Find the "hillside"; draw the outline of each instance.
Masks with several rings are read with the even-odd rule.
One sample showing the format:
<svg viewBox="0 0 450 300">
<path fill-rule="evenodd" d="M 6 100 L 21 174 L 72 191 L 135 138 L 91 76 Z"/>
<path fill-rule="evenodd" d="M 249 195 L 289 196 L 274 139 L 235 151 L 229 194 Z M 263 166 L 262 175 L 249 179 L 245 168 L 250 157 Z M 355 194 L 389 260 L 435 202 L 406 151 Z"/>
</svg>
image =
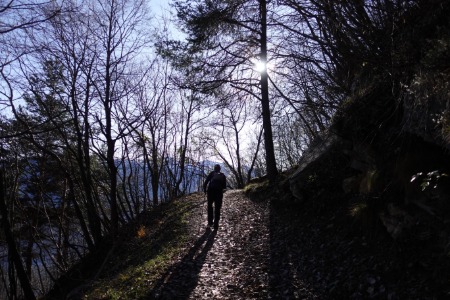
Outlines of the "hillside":
<svg viewBox="0 0 450 300">
<path fill-rule="evenodd" d="M 46 294 L 46 299 L 263 298 L 437 299 L 449 297 L 450 225 L 450 0 L 374 1 L 172 0 L 166 18 L 154 15 L 152 1 L 87 1 L 12 1 L 0 6 L 0 224 L 0 298 L 33 300 Z M 214 161 L 219 160 L 231 191 L 227 192 L 223 226 L 217 233 L 205 231 L 204 195 L 187 193 L 199 191 Z"/>
<path fill-rule="evenodd" d="M 448 282 L 450 266 L 448 256 L 443 260 L 432 244 L 424 245 L 397 243 L 384 231 L 363 232 L 359 224 L 352 218 L 346 205 L 317 210 L 313 205 L 303 206 L 286 206 L 278 199 L 283 185 L 271 186 L 264 182 L 252 184 L 246 194 L 241 190 L 225 192 L 222 223 L 217 233 L 206 230 L 205 223 L 206 214 L 203 194 L 194 194 L 177 200 L 144 217 L 141 224 L 135 224 L 123 232 L 123 237 L 110 249 L 96 257 L 98 267 L 77 269 L 88 271 L 84 281 L 72 286 L 67 283 L 51 293 L 45 299 L 311 299 L 437 299 L 450 295 Z M 284 193 L 285 202 L 290 193 Z"/>
</svg>

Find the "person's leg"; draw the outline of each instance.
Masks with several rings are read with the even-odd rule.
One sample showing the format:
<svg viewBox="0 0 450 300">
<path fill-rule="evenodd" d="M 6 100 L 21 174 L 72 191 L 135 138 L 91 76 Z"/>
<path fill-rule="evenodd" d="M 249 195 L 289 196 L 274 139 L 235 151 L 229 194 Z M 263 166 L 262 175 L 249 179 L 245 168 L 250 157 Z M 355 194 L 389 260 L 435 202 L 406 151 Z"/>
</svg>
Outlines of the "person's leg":
<svg viewBox="0 0 450 300">
<path fill-rule="evenodd" d="M 217 194 L 214 203 L 215 201 L 214 215 L 215 213 L 214 220 L 214 228 L 218 230 L 218 226 L 221 214 L 221 210 L 222 204 L 223 196 L 220 192 L 219 194 Z"/>
<path fill-rule="evenodd" d="M 211 192 L 212 191 L 208 191 L 207 196 L 207 214 L 208 214 L 207 218 L 208 222 L 208 226 L 211 226 L 213 223 L 213 206 L 214 198 Z"/>
</svg>

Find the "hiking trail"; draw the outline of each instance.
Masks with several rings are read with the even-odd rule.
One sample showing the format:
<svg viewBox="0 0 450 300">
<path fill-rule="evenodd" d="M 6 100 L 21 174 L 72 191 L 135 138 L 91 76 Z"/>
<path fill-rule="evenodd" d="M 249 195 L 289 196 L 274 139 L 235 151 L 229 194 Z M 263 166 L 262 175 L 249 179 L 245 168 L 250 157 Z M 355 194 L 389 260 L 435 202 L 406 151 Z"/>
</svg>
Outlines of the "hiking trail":
<svg viewBox="0 0 450 300">
<path fill-rule="evenodd" d="M 207 228 L 206 211 L 206 203 L 198 205 L 198 211 L 192 214 L 191 230 L 194 235 L 194 242 L 186 248 L 157 284 L 150 298 L 164 299 L 289 299 L 288 295 L 292 293 L 292 298 L 313 299 L 315 298 L 311 292 L 303 286 L 293 286 L 291 280 L 291 290 L 281 284 L 274 288 L 273 283 L 277 281 L 277 275 L 270 272 L 272 267 L 281 267 L 270 260 L 269 201 L 259 202 L 253 202 L 245 196 L 242 190 L 234 190 L 225 192 L 223 203 L 221 220 L 217 232 Z M 191 198 L 191 201 L 205 202 L 205 198 L 200 195 L 196 198 Z M 288 282 L 283 280 L 279 282 Z"/>
</svg>

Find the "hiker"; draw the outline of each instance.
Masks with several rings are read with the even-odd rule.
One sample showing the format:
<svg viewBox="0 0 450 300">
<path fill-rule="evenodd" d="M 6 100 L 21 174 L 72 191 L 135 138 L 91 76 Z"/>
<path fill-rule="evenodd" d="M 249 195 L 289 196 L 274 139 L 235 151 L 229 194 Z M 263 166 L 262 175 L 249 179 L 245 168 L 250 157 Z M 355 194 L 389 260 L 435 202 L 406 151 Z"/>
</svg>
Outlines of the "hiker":
<svg viewBox="0 0 450 300">
<path fill-rule="evenodd" d="M 203 188 L 205 193 L 207 193 L 208 223 L 208 227 L 214 226 L 214 230 L 217 230 L 220 217 L 220 212 L 222 204 L 223 194 L 224 190 L 226 187 L 226 176 L 220 172 L 221 168 L 220 165 L 216 164 L 213 171 L 208 175 L 204 183 Z M 214 215 L 213 212 L 213 202 L 214 204 Z"/>
</svg>

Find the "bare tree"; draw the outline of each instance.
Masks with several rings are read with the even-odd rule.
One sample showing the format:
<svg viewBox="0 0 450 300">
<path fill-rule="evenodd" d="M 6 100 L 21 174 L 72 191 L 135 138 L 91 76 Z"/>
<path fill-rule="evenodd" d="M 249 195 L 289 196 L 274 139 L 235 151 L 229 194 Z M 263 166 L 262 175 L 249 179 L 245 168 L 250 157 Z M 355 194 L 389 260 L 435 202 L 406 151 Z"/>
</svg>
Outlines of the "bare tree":
<svg viewBox="0 0 450 300">
<path fill-rule="evenodd" d="M 259 154 L 260 147 L 262 144 L 262 135 L 263 131 L 258 129 L 254 122 L 259 118 L 258 110 L 258 106 L 254 106 L 248 94 L 235 89 L 235 92 L 224 93 L 224 97 L 229 99 L 222 99 L 222 102 L 227 102 L 228 104 L 221 107 L 215 111 L 209 125 L 210 129 L 203 136 L 205 142 L 213 151 L 213 155 L 219 157 L 224 163 L 227 169 L 232 175 L 230 182 L 233 182 L 232 186 L 239 188 L 243 188 L 248 182 L 252 176 L 255 161 Z M 257 147 L 250 147 L 251 143 Z M 230 99 L 238 99 L 236 102 Z M 255 129 L 258 134 L 254 135 Z"/>
<path fill-rule="evenodd" d="M 17 1 L 11 0 L 0 3 L 0 97 L 0 105 L 4 105 L 8 106 L 13 105 L 14 95 L 11 79 L 11 64 L 16 62 L 17 59 L 25 55 L 29 52 L 22 41 L 17 37 L 23 34 L 25 29 L 34 28 L 56 15 L 59 10 L 47 5 L 49 1 L 38 1 L 31 3 L 24 1 Z M 35 295 L 30 283 L 30 279 L 25 272 L 20 256 L 15 239 L 12 233 L 10 221 L 10 215 L 5 197 L 3 170 L 2 169 L 0 181 L 2 185 L 0 198 L 0 207 L 2 215 L 3 228 L 6 236 L 9 249 L 8 254 L 10 256 L 12 264 L 15 268 L 11 274 L 17 272 L 18 277 L 24 296 L 28 299 L 35 299 Z M 13 286 L 9 286 L 12 288 L 9 292 L 11 297 L 17 297 L 17 291 Z M 8 138 L 2 134 L 0 137 L 1 140 Z M 10 283 L 13 284 L 14 280 L 11 278 Z"/>
<path fill-rule="evenodd" d="M 70 129 L 73 133 L 70 140 L 64 132 L 60 132 L 61 136 L 65 141 L 65 145 L 75 159 L 77 168 L 74 174 L 78 174 L 83 188 L 79 190 L 80 196 L 74 206 L 86 207 L 87 219 L 89 230 L 84 230 L 86 242 L 91 250 L 102 239 L 101 221 L 98 206 L 99 202 L 94 191 L 94 184 L 92 175 L 90 142 L 91 138 L 91 110 L 93 106 L 93 96 L 92 79 L 94 68 L 95 56 L 90 56 L 91 49 L 95 47 L 88 17 L 89 13 L 83 7 L 83 2 L 67 2 L 63 13 L 51 20 L 50 25 L 44 31 L 44 35 L 32 36 L 38 48 L 44 49 L 38 53 L 38 60 L 45 60 L 49 57 L 54 59 L 64 67 L 63 82 L 68 103 L 66 108 L 71 117 Z M 77 209 L 81 224 L 84 224 L 84 215 Z M 77 181 L 77 176 L 72 180 Z M 54 128 L 58 128 L 57 122 Z"/>
<path fill-rule="evenodd" d="M 187 193 L 186 189 L 182 187 L 182 183 L 186 180 L 186 163 L 193 164 L 192 158 L 188 156 L 191 138 L 204 124 L 207 114 L 201 112 L 203 102 L 201 98 L 202 95 L 197 92 L 188 90 L 181 90 L 179 94 L 179 108 L 172 121 L 174 124 L 175 134 L 178 138 L 178 142 L 174 140 L 174 148 L 177 158 L 174 163 L 173 169 L 171 173 L 174 184 L 174 192 L 173 196 L 175 197 Z M 186 160 L 190 158 L 190 162 Z"/>
<path fill-rule="evenodd" d="M 99 39 L 95 49 L 91 49 L 92 53 L 96 58 L 92 80 L 92 84 L 95 90 L 95 94 L 102 108 L 94 114 L 102 136 L 98 136 L 100 144 L 106 146 L 105 151 L 98 151 L 98 155 L 105 161 L 108 172 L 110 188 L 108 199 L 110 206 L 110 218 L 111 230 L 113 234 L 117 233 L 119 222 L 119 210 L 117 198 L 117 179 L 118 171 L 116 163 L 116 142 L 131 129 L 127 127 L 115 126 L 122 120 L 116 105 L 133 89 L 126 84 L 127 77 L 132 74 L 132 62 L 147 43 L 146 36 L 142 30 L 146 20 L 146 9 L 144 0 L 127 1 L 121 0 L 106 1 L 98 0 L 90 8 L 90 16 L 93 20 L 91 30 Z"/>
<path fill-rule="evenodd" d="M 137 146 L 142 150 L 143 159 L 145 166 L 145 172 L 149 172 L 150 186 L 147 185 L 147 178 L 143 178 L 145 187 L 151 187 L 153 205 L 159 204 L 159 198 L 161 174 L 164 167 L 167 156 L 168 139 L 171 131 L 170 116 L 174 102 L 173 94 L 169 90 L 169 84 L 171 71 L 168 63 L 157 57 L 152 61 L 150 70 L 146 75 L 140 86 L 136 106 L 142 122 L 140 123 L 139 127 L 134 130 L 133 137 Z"/>
<path fill-rule="evenodd" d="M 266 170 L 269 178 L 274 179 L 278 174 L 274 150 L 274 143 L 272 134 L 271 105 L 269 95 L 269 79 L 266 66 L 268 61 L 267 4 L 266 0 L 256 1 L 234 1 L 230 2 L 216 1 L 190 1 L 188 5 L 186 1 L 174 1 L 178 16 L 185 26 L 186 31 L 189 35 L 190 54 L 198 54 L 199 58 L 195 57 L 189 61 L 193 66 L 190 71 L 196 71 L 200 73 L 197 84 L 200 83 L 202 92 L 210 92 L 225 84 L 230 83 L 241 88 L 257 98 L 261 106 L 262 123 L 264 128 L 264 143 L 266 159 Z M 259 70 L 259 78 L 250 76 L 256 59 L 264 67 Z M 249 80 L 241 81 L 232 80 L 237 73 L 244 71 L 246 67 Z M 256 92 L 251 90 L 257 88 Z"/>
</svg>

